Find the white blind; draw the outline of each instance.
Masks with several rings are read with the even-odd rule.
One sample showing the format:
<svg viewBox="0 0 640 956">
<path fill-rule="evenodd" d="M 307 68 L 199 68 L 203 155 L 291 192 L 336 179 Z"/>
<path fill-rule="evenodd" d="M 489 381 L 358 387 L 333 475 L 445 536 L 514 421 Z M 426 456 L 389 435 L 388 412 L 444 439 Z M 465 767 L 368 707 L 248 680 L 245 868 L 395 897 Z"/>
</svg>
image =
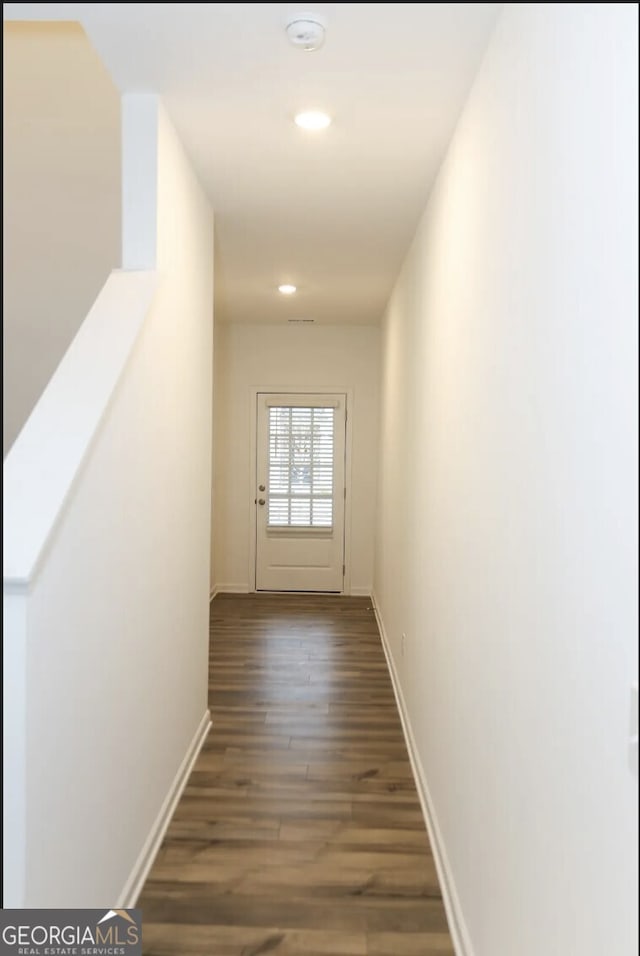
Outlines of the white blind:
<svg viewBox="0 0 640 956">
<path fill-rule="evenodd" d="M 308 407 L 339 408 L 341 403 L 339 397 L 329 396 L 316 396 L 308 395 L 292 396 L 285 394 L 268 394 L 263 397 L 266 407 Z"/>
<path fill-rule="evenodd" d="M 269 407 L 269 448 L 268 527 L 300 527 L 331 528 L 333 519 L 334 443 L 334 407 L 321 407 L 283 405 Z"/>
</svg>

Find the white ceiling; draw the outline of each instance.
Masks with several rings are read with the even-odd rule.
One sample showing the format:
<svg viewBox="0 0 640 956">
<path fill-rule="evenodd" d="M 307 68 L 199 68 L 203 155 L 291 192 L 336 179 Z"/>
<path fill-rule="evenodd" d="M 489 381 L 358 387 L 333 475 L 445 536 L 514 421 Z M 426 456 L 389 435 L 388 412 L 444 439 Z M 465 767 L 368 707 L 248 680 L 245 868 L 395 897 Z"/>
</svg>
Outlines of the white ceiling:
<svg viewBox="0 0 640 956">
<path fill-rule="evenodd" d="M 216 209 L 216 318 L 225 321 L 281 321 L 299 317 L 320 322 L 376 323 L 380 318 L 483 53 L 500 5 L 487 3 L 322 3 L 312 6 L 270 3 L 4 3 L 4 19 L 79 19 L 121 91 L 152 91 L 160 93 Z M 289 45 L 283 28 L 289 14 L 307 10 L 323 15 L 327 22 L 326 42 L 320 50 L 308 53 Z M 323 108 L 335 118 L 331 127 L 323 133 L 305 133 L 293 125 L 292 116 L 302 108 Z M 287 299 L 275 291 L 282 281 L 297 284 L 299 293 Z"/>
</svg>

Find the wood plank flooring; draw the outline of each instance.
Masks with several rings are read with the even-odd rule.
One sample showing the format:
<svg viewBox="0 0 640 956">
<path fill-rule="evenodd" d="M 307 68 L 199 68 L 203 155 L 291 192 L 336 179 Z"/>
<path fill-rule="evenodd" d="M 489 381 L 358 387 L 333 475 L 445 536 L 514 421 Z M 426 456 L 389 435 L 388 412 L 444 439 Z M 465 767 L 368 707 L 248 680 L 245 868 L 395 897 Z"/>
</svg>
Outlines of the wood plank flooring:
<svg viewBox="0 0 640 956">
<path fill-rule="evenodd" d="M 153 956 L 450 956 L 454 952 L 375 618 L 368 599 L 329 596 L 256 594 L 216 596 L 211 608 L 210 703 L 213 725 L 142 893 L 144 953 Z"/>
</svg>

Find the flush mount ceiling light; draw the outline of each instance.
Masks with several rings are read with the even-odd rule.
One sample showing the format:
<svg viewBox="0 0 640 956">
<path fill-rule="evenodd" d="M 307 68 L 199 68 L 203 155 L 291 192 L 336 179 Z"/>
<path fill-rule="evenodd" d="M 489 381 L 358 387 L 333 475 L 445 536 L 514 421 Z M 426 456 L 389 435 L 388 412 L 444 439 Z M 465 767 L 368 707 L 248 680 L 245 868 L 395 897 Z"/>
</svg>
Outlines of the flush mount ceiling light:
<svg viewBox="0 0 640 956">
<path fill-rule="evenodd" d="M 313 131 L 317 131 L 325 129 L 331 124 L 331 117 L 326 113 L 319 111 L 304 111 L 297 114 L 294 118 L 296 125 L 303 129 Z"/>
<path fill-rule="evenodd" d="M 281 284 L 278 288 L 279 292 L 284 295 L 290 295 L 294 294 L 297 290 L 297 286 L 290 284 Z"/>
<path fill-rule="evenodd" d="M 326 22 L 320 15 L 313 13 L 303 12 L 294 14 L 287 20 L 285 30 L 290 43 L 306 52 L 311 52 L 320 48 L 325 40 Z"/>
</svg>

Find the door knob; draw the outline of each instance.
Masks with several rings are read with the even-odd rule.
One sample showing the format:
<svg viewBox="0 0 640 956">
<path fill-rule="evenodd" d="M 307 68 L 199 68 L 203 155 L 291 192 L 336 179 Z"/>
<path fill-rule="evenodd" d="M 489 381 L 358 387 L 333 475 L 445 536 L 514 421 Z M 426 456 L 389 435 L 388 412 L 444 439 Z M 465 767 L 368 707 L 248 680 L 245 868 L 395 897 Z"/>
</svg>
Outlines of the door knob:
<svg viewBox="0 0 640 956">
<path fill-rule="evenodd" d="M 265 486 L 266 485 L 262 484 L 260 485 L 259 486 L 259 491 L 264 492 L 265 490 Z"/>
<path fill-rule="evenodd" d="M 260 506 L 264 506 L 265 504 L 265 499 L 261 498 L 257 501 Z"/>
</svg>

